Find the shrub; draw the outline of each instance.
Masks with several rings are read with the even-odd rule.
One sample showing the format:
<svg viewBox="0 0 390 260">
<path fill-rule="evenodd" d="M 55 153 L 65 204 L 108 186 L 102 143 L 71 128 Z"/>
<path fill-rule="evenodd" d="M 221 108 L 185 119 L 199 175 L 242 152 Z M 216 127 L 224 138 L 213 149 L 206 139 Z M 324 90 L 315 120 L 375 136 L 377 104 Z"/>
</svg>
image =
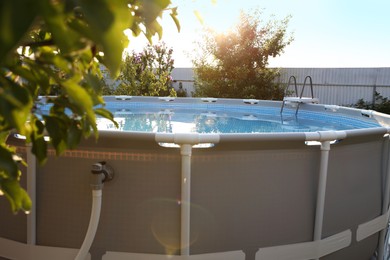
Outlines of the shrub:
<svg viewBox="0 0 390 260">
<path fill-rule="evenodd" d="M 380 93 L 376 92 L 375 93 L 375 99 L 374 103 L 366 101 L 363 99 L 359 99 L 356 104 L 353 105 L 353 107 L 363 109 L 375 110 L 375 111 L 383 113 L 390 114 L 390 101 L 387 97 L 383 97 Z"/>
</svg>

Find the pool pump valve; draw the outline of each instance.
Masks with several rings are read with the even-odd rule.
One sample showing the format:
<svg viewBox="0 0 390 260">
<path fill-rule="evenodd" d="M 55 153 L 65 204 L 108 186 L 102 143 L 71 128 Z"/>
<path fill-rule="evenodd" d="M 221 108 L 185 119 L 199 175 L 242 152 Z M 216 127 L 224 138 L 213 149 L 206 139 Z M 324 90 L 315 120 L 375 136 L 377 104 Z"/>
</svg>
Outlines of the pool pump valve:
<svg viewBox="0 0 390 260">
<path fill-rule="evenodd" d="M 103 187 L 103 183 L 112 180 L 114 176 L 114 170 L 104 161 L 100 162 L 99 162 L 92 165 L 92 169 L 91 171 L 93 175 L 93 179 L 91 185 L 94 189 L 100 189 Z"/>
</svg>

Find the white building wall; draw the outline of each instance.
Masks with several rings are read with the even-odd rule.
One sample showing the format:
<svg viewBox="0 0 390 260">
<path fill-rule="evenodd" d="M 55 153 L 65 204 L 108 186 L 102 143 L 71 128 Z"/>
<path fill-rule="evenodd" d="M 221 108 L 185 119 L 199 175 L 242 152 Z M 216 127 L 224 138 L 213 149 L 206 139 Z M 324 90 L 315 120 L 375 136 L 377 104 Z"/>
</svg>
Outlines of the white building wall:
<svg viewBox="0 0 390 260">
<path fill-rule="evenodd" d="M 177 91 L 179 88 L 180 82 L 184 88 L 182 89 L 187 91 L 188 96 L 192 96 L 192 92 L 194 92 L 194 73 L 192 68 L 174 68 L 171 75 L 173 79 L 173 86 Z"/>
</svg>

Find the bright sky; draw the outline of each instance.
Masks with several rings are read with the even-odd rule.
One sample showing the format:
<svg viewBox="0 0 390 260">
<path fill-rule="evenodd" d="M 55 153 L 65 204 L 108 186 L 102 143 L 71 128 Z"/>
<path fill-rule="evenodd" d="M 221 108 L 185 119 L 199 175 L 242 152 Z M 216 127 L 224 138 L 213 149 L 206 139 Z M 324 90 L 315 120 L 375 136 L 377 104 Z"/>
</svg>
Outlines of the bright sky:
<svg viewBox="0 0 390 260">
<path fill-rule="evenodd" d="M 247 12 L 255 8 L 264 9 L 262 18 L 267 21 L 271 19 L 281 20 L 287 16 L 292 15 L 288 28 L 289 32 L 294 34 L 294 40 L 280 57 L 270 60 L 270 67 L 390 67 L 390 0 L 240 0 L 172 0 L 174 6 L 178 6 L 179 18 L 182 32 L 178 33 L 174 23 L 167 12 L 162 19 L 164 31 L 162 40 L 170 47 L 172 47 L 175 61 L 175 67 L 192 67 L 190 55 L 196 47 L 193 42 L 200 38 L 203 26 L 193 12 L 199 12 L 203 18 L 204 26 L 211 27 L 220 32 L 226 31 L 237 23 L 240 10 Z M 131 47 L 138 50 L 145 44 L 145 40 L 140 37 L 131 41 Z"/>
</svg>

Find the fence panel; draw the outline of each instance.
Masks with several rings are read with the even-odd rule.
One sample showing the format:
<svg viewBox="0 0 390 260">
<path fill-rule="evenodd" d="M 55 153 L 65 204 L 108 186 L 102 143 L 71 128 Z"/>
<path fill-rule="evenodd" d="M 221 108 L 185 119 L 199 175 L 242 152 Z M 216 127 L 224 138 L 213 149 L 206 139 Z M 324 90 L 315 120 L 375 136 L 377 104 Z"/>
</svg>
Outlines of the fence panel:
<svg viewBox="0 0 390 260">
<path fill-rule="evenodd" d="M 372 103 L 375 91 L 379 93 L 384 97 L 390 98 L 390 68 L 281 68 L 280 75 L 275 81 L 286 87 L 290 76 L 295 76 L 297 80 L 297 84 L 300 90 L 306 76 L 311 76 L 313 82 L 314 96 L 320 99 L 321 104 L 348 105 L 355 104 L 360 98 Z M 188 96 L 191 96 L 191 92 L 195 90 L 193 89 L 194 79 L 194 73 L 192 68 L 175 68 L 172 73 L 174 80 L 174 86 L 176 90 L 181 82 L 184 89 L 187 89 Z M 309 88 L 305 88 L 304 96 L 310 95 Z"/>
</svg>

